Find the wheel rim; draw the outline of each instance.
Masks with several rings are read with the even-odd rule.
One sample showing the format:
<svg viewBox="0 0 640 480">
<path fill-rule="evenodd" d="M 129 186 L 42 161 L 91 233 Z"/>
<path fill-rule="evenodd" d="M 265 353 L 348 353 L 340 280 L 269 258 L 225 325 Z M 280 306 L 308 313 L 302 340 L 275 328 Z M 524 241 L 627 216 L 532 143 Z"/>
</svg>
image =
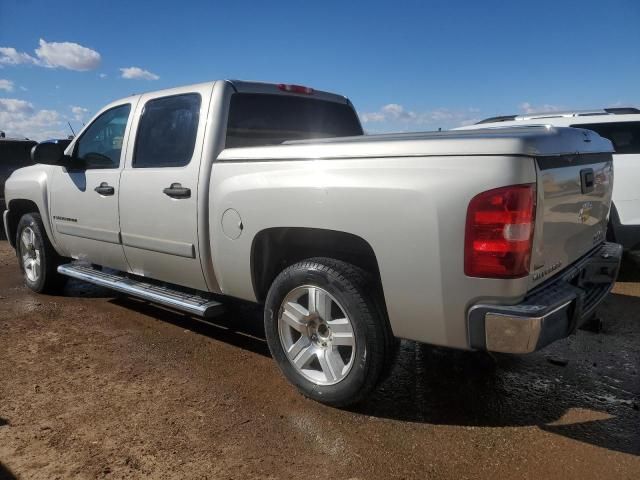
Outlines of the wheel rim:
<svg viewBox="0 0 640 480">
<path fill-rule="evenodd" d="M 347 376 L 353 365 L 356 351 L 356 341 L 351 321 L 339 302 L 328 291 L 316 286 L 301 286 L 291 291 L 282 302 L 278 317 L 278 328 L 281 344 L 289 360 L 295 369 L 308 380 L 319 385 L 332 385 L 341 381 Z"/>
<path fill-rule="evenodd" d="M 41 273 L 41 249 L 37 238 L 34 231 L 30 226 L 23 229 L 20 238 L 20 253 L 25 274 L 28 280 L 35 283 L 40 277 Z"/>
</svg>

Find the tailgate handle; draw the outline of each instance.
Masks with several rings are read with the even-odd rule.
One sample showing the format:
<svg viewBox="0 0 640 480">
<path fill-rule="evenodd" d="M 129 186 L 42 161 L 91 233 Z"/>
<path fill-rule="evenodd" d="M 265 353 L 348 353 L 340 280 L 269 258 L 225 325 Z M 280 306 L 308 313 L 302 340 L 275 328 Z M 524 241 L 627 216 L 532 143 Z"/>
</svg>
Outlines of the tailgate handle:
<svg viewBox="0 0 640 480">
<path fill-rule="evenodd" d="M 581 188 L 582 194 L 588 193 L 594 190 L 594 172 L 592 168 L 587 169 L 580 170 L 581 184 Z"/>
</svg>

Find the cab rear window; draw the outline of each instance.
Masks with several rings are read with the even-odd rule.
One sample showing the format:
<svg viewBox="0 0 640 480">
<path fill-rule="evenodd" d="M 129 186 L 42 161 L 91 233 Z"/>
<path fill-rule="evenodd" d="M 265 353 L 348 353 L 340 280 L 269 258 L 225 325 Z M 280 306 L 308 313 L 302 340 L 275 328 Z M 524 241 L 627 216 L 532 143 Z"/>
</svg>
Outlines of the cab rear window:
<svg viewBox="0 0 640 480">
<path fill-rule="evenodd" d="M 640 154 L 640 122 L 613 122 L 611 123 L 579 124 L 573 125 L 572 127 L 592 130 L 596 132 L 601 136 L 610 140 L 613 144 L 616 154 Z"/>
<path fill-rule="evenodd" d="M 239 93 L 232 95 L 227 129 L 226 148 L 279 144 L 288 140 L 297 140 L 362 135 L 363 131 L 354 109 L 346 104 L 309 98 L 284 95 Z"/>
</svg>

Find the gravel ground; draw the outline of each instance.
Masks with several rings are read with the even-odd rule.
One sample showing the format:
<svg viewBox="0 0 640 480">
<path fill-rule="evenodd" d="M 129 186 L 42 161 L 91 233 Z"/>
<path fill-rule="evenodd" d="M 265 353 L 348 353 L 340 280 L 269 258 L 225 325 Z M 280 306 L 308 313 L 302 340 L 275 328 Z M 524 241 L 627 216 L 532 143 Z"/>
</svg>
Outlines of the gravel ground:
<svg viewBox="0 0 640 480">
<path fill-rule="evenodd" d="M 305 399 L 286 383 L 269 357 L 262 330 L 260 312 L 251 307 L 239 308 L 210 324 L 96 288 L 71 282 L 62 296 L 38 296 L 25 289 L 12 251 L 6 242 L 0 242 L 0 478 L 52 479 L 83 478 L 252 478 L 291 479 L 487 478 L 640 479 L 640 284 L 636 269 L 629 267 L 600 312 L 605 326 L 601 333 L 582 332 L 525 358 L 450 351 L 403 341 L 397 365 L 388 381 L 364 404 L 349 411 L 333 409 Z"/>
</svg>

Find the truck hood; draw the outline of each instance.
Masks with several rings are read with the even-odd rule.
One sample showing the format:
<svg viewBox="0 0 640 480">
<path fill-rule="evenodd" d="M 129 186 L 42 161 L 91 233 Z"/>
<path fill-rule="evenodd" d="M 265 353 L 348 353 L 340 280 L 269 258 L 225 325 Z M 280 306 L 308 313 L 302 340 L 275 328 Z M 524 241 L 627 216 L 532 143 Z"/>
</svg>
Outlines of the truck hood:
<svg viewBox="0 0 640 480">
<path fill-rule="evenodd" d="M 226 149 L 219 155 L 218 160 L 313 159 L 424 156 L 461 156 L 516 155 L 533 157 L 578 154 L 614 152 L 610 141 L 599 136 L 592 131 L 574 128 L 545 126 L 525 126 L 523 127 L 497 128 L 457 131 L 390 134 L 285 142 L 282 145 Z"/>
</svg>

